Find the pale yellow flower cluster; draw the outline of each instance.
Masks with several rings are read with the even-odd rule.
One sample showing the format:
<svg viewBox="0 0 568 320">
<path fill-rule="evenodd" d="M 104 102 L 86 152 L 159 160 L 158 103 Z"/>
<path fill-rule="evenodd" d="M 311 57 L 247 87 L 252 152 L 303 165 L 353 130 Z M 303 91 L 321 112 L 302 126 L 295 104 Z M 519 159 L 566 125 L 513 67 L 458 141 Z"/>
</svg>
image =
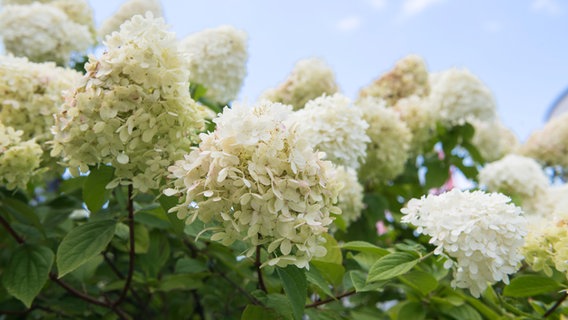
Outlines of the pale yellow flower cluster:
<svg viewBox="0 0 568 320">
<path fill-rule="evenodd" d="M 251 107 L 235 103 L 232 109 L 225 108 L 222 114 L 213 121 L 217 124 L 216 130 L 208 134 L 202 134 L 200 146 L 169 168 L 174 187 L 164 191 L 168 195 L 179 194 L 181 203 L 173 209 L 179 218 L 191 223 L 197 219 L 205 223 L 206 230 L 214 231 L 211 240 L 227 245 L 239 240 L 249 245 L 247 256 L 254 254 L 256 246 L 264 245 L 271 258 L 264 264 L 283 266 L 293 264 L 301 268 L 308 268 L 310 259 L 326 255 L 324 235 L 332 221 L 331 215 L 341 213 L 336 204 L 342 183 L 334 179 L 336 172 L 331 162 L 321 160 L 323 154 L 314 152 L 307 140 L 299 134 L 294 123 L 289 121 L 293 111 L 290 106 L 265 101 Z"/>
<path fill-rule="evenodd" d="M 431 140 L 435 132 L 436 120 L 436 116 L 428 98 L 423 98 L 416 95 L 412 95 L 397 101 L 393 108 L 399 115 L 411 131 L 412 137 L 410 144 L 410 151 L 412 155 L 417 155 L 425 151 L 431 151 L 429 150 L 424 150 L 425 145 Z"/>
<path fill-rule="evenodd" d="M 269 89 L 262 94 L 261 99 L 265 99 L 271 101 L 291 105 L 297 110 L 303 108 L 307 102 L 325 94 L 331 95 L 339 91 L 333 70 L 322 60 L 317 58 L 299 60 L 288 77 L 282 84 L 280 84 L 277 88 Z"/>
<path fill-rule="evenodd" d="M 5 126 L 0 122 L 0 184 L 4 186 L 9 190 L 17 188 L 25 189 L 28 182 L 38 168 L 39 168 L 42 151 L 41 147 L 33 140 L 21 141 L 22 131 L 17 131 L 10 127 Z"/>
<path fill-rule="evenodd" d="M 365 161 L 367 143 L 371 141 L 365 132 L 369 126 L 363 119 L 362 111 L 351 103 L 350 99 L 338 93 L 331 96 L 323 96 L 310 101 L 306 104 L 305 108 L 298 111 L 293 115 L 293 119 L 297 122 L 299 134 L 307 139 L 315 150 L 321 151 L 326 153 L 326 159 L 331 161 L 336 164 L 358 169 L 360 161 Z"/>
<path fill-rule="evenodd" d="M 144 15 L 148 12 L 152 13 L 154 17 L 162 17 L 162 9 L 160 4 L 160 0 L 128 0 L 123 3 L 115 13 L 104 21 L 103 22 L 98 31 L 98 35 L 103 38 L 115 31 L 119 31 L 121 25 L 136 15 Z"/>
<path fill-rule="evenodd" d="M 381 98 L 385 100 L 389 106 L 395 105 L 398 100 L 413 95 L 420 97 L 428 96 L 430 89 L 428 71 L 424 61 L 419 55 L 410 55 L 398 61 L 393 69 L 386 73 L 366 87 L 360 90 L 359 95 L 359 99 L 363 99 L 367 97 Z"/>
<path fill-rule="evenodd" d="M 26 140 L 33 138 L 47 150 L 47 145 L 43 144 L 52 138 L 51 128 L 54 123 L 54 117 L 64 100 L 63 95 L 65 91 L 72 90 L 75 84 L 79 82 L 82 76 L 79 72 L 69 69 L 58 67 L 52 62 L 40 63 L 33 63 L 24 58 L 20 58 L 9 56 L 0 56 L 0 120 L 3 124 L 23 131 L 22 139 Z"/>
<path fill-rule="evenodd" d="M 347 227 L 353 222 L 359 219 L 365 206 L 363 201 L 364 193 L 364 189 L 360 182 L 359 184 L 357 173 L 354 169 L 342 166 L 338 166 L 334 173 L 336 178 L 333 178 L 343 185 L 339 194 L 337 206 L 341 209 L 341 214 L 336 216 L 334 222 L 334 226 Z"/>
<path fill-rule="evenodd" d="M 231 26 L 222 26 L 212 29 L 207 29 L 191 35 L 180 41 L 180 48 L 187 57 L 190 73 L 190 83 L 203 85 L 207 90 L 204 97 L 218 104 L 225 104 L 233 100 L 237 97 L 246 75 L 246 64 L 248 59 L 247 42 L 247 35 L 244 31 L 236 29 Z"/>
<path fill-rule="evenodd" d="M 132 184 L 135 189 L 143 192 L 159 188 L 162 180 L 167 174 L 167 167 L 186 153 L 197 138 L 197 131 L 203 129 L 202 108 L 192 100 L 189 94 L 188 73 L 178 52 L 174 34 L 168 31 L 162 18 L 156 19 L 149 13 L 146 17 L 138 16 L 122 25 L 121 31 L 110 35 L 106 40 L 107 51 L 98 59 L 91 56 L 86 66 L 87 73 L 77 88 L 68 97 L 56 119 L 52 156 L 62 156 L 63 161 L 73 174 L 86 173 L 91 165 L 110 164 L 115 168 L 115 179 L 108 187 L 112 187 L 118 184 Z"/>
<path fill-rule="evenodd" d="M 0 35 L 3 40 L 6 51 L 15 55 L 28 57 L 32 61 L 40 62 L 47 61 L 52 61 L 62 65 L 67 64 L 70 60 L 73 52 L 82 52 L 89 48 L 95 41 L 92 33 L 93 27 L 92 11 L 86 2 L 78 1 L 72 4 L 64 0 L 60 0 L 47 3 L 41 3 L 35 2 L 28 5 L 8 5 L 3 7 L 0 13 Z"/>
<path fill-rule="evenodd" d="M 560 166 L 568 169 L 568 113 L 564 113 L 552 119 L 540 130 L 533 132 L 521 148 L 521 153 L 530 157 L 534 158 L 544 164 L 550 166 Z"/>
<path fill-rule="evenodd" d="M 387 108 L 385 100 L 372 98 L 366 98 L 358 102 L 357 106 L 363 111 L 363 118 L 369 125 L 366 133 L 371 140 L 367 146 L 367 156 L 365 161 L 360 168 L 359 174 L 363 179 L 381 183 L 395 178 L 404 171 L 404 166 L 410 155 L 410 146 L 412 138 L 412 134 L 406 123 L 402 120 L 397 112 L 391 108 Z"/>
<path fill-rule="evenodd" d="M 492 121 L 485 121 L 473 120 L 471 123 L 475 130 L 472 143 L 478 150 L 484 160 L 490 162 L 498 160 L 509 154 L 516 152 L 520 147 L 519 141 L 515 134 L 500 121 L 496 119 Z"/>
</svg>

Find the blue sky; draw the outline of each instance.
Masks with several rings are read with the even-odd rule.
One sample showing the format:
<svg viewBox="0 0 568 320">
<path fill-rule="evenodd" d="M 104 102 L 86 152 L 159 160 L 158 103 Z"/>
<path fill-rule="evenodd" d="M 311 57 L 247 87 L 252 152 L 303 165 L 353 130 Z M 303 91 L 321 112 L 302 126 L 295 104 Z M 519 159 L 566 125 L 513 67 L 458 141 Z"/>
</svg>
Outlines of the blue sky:
<svg viewBox="0 0 568 320">
<path fill-rule="evenodd" d="M 166 20 L 179 37 L 207 28 L 228 24 L 245 30 L 249 36 L 249 50 L 248 75 L 239 97 L 253 102 L 264 89 L 274 86 L 283 80 L 298 59 L 315 56 L 323 58 L 334 69 L 343 93 L 353 99 L 359 89 L 390 68 L 401 57 L 413 53 L 421 55 L 426 61 L 430 71 L 439 71 L 452 67 L 466 67 L 487 84 L 496 97 L 499 113 L 504 123 L 515 131 L 523 141 L 534 130 L 542 126 L 546 112 L 553 102 L 568 86 L 568 2 L 560 0 L 487 0 L 469 1 L 447 0 L 354 0 L 350 1 L 324 0 L 288 0 L 284 1 L 222 0 L 195 1 L 161 0 Z M 98 24 L 121 4 L 117 1 L 91 1 Z"/>
</svg>

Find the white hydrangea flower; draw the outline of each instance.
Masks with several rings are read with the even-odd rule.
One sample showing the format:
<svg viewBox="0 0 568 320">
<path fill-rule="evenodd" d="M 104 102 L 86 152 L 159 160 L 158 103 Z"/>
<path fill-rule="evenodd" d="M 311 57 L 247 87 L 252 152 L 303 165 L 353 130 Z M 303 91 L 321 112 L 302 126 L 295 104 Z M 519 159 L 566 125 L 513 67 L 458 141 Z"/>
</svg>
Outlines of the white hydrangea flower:
<svg viewBox="0 0 568 320">
<path fill-rule="evenodd" d="M 478 297 L 486 289 L 488 285 L 500 281 L 508 283 L 508 275 L 517 271 L 523 258 L 521 251 L 523 244 L 523 238 L 526 234 L 526 220 L 522 215 L 522 210 L 509 202 L 510 198 L 502 194 L 496 193 L 485 193 L 481 191 L 462 191 L 454 189 L 443 194 L 424 196 L 420 199 L 412 199 L 401 211 L 404 215 L 401 220 L 404 223 L 410 223 L 417 227 L 417 232 L 431 236 L 430 243 L 436 246 L 434 254 L 443 255 L 448 258 L 444 266 L 448 268 L 454 266 L 453 279 L 451 283 L 452 287 L 467 288 L 473 296 Z"/>
<path fill-rule="evenodd" d="M 510 129 L 506 127 L 497 119 L 493 121 L 480 121 L 476 120 L 472 121 L 475 131 L 472 141 L 472 143 L 478 150 L 484 160 L 490 162 L 498 160 L 508 154 L 515 152 L 519 149 L 520 144 L 515 134 Z"/>
<path fill-rule="evenodd" d="M 376 182 L 383 182 L 393 179 L 404 171 L 404 166 L 410 155 L 410 144 L 413 136 L 405 122 L 401 120 L 397 112 L 391 108 L 387 108 L 385 100 L 370 98 L 366 98 L 358 102 L 357 106 L 363 111 L 363 119 L 370 125 L 367 130 L 367 134 L 371 141 L 367 146 L 367 157 L 364 164 L 363 163 L 358 174 L 364 179 Z"/>
<path fill-rule="evenodd" d="M 28 182 L 39 167 L 42 153 L 41 147 L 33 140 L 21 141 L 22 131 L 17 131 L 12 128 L 0 123 L 0 184 L 5 186 L 9 190 L 17 188 L 25 189 Z"/>
<path fill-rule="evenodd" d="M 360 218 L 364 205 L 363 199 L 364 195 L 364 189 L 360 182 L 359 184 L 357 173 L 354 169 L 342 166 L 338 166 L 334 172 L 335 178 L 342 186 L 341 190 L 339 193 L 337 206 L 341 209 L 341 214 L 337 216 L 334 221 L 334 225 L 339 225 L 340 222 L 344 227 L 348 227 L 353 222 Z"/>
<path fill-rule="evenodd" d="M 261 100 L 265 99 L 271 101 L 291 105 L 297 110 L 303 108 L 308 101 L 324 95 L 331 95 L 339 91 L 333 70 L 322 60 L 317 58 L 310 58 L 301 60 L 297 62 L 288 78 L 276 88 L 266 90 L 261 96 Z"/>
<path fill-rule="evenodd" d="M 552 119 L 545 125 L 543 129 L 533 132 L 521 148 L 521 153 L 537 160 L 548 166 L 561 166 L 564 168 L 568 168 L 568 113 L 564 113 Z"/>
<path fill-rule="evenodd" d="M 90 165 L 111 164 L 115 169 L 115 180 L 108 187 L 114 186 L 118 183 L 131 184 L 136 190 L 144 192 L 159 188 L 161 180 L 167 175 L 167 167 L 174 161 L 182 158 L 196 139 L 196 131 L 203 129 L 202 109 L 189 97 L 188 71 L 184 68 L 182 57 L 178 54 L 175 34 L 168 31 L 162 18 L 154 19 L 150 13 L 145 17 L 137 16 L 122 25 L 120 32 L 114 33 L 106 38 L 107 51 L 98 59 L 91 56 L 86 66 L 87 73 L 78 87 L 68 97 L 56 119 L 52 156 L 62 156 L 64 163 L 74 175 L 87 172 Z"/>
<path fill-rule="evenodd" d="M 430 91 L 429 76 L 424 60 L 419 55 L 409 55 L 400 60 L 395 64 L 394 68 L 364 88 L 359 93 L 359 100 L 368 97 L 380 98 L 386 101 L 389 106 L 394 105 L 400 99 L 413 95 L 420 97 L 428 96 Z"/>
<path fill-rule="evenodd" d="M 339 214 L 340 210 L 335 206 L 342 183 L 334 179 L 334 168 L 331 162 L 321 160 L 322 154 L 314 152 L 307 140 L 298 133 L 294 124 L 289 122 L 292 111 L 290 106 L 265 101 L 251 108 L 240 104 L 235 104 L 232 109 L 226 108 L 214 121 L 217 125 L 216 130 L 208 134 L 202 134 L 200 146 L 169 168 L 174 187 L 165 191 L 166 195 L 181 194 L 180 204 L 173 209 L 179 218 L 191 223 L 197 219 L 205 223 L 205 227 L 213 231 L 212 239 L 228 246 L 238 239 L 250 245 L 247 255 L 252 255 L 257 245 L 264 245 L 272 258 L 264 264 L 283 266 L 294 264 L 301 268 L 307 268 L 310 260 L 315 257 L 321 257 L 326 254 L 324 234 L 332 222 L 331 214 Z"/>
<path fill-rule="evenodd" d="M 205 97 L 218 104 L 224 104 L 233 100 L 237 97 L 246 75 L 246 64 L 248 59 L 247 44 L 247 34 L 243 31 L 230 26 L 222 26 L 212 29 L 207 29 L 197 33 L 188 36 L 180 42 L 180 48 L 187 56 L 190 72 L 190 83 L 202 84 L 207 90 Z"/>
<path fill-rule="evenodd" d="M 63 95 L 64 91 L 71 90 L 80 80 L 82 76 L 79 72 L 69 69 L 58 67 L 52 62 L 42 63 L 33 63 L 24 58 L 20 58 L 9 56 L 0 56 L 0 120 L 3 124 L 23 131 L 23 140 L 34 138 L 38 143 L 43 144 L 52 138 L 51 128 L 54 124 L 53 115 L 57 113 L 64 100 Z M 47 151 L 47 145 L 43 146 Z"/>
<path fill-rule="evenodd" d="M 365 161 L 367 143 L 371 141 L 365 132 L 369 126 L 362 118 L 363 114 L 359 108 L 353 106 L 350 99 L 338 93 L 331 96 L 323 96 L 310 101 L 306 104 L 305 108 L 298 111 L 293 115 L 293 119 L 298 123 L 298 133 L 309 141 L 315 150 L 321 151 L 326 153 L 326 159 L 330 160 L 336 164 L 351 167 L 349 168 L 359 169 L 359 161 Z"/>
<path fill-rule="evenodd" d="M 537 208 L 533 208 L 530 204 L 535 202 L 530 200 L 543 196 L 549 186 L 549 181 L 545 173 L 539 164 L 534 159 L 518 155 L 512 154 L 506 156 L 500 160 L 488 164 L 479 171 L 479 180 L 480 184 L 485 185 L 489 191 L 496 192 L 500 192 L 521 201 L 524 211 L 528 213 L 534 213 Z"/>
<path fill-rule="evenodd" d="M 48 3 L 51 5 L 60 9 L 67 14 L 68 18 L 78 24 L 83 25 L 88 27 L 93 39 L 96 39 L 96 32 L 95 27 L 94 14 L 93 10 L 89 4 L 87 0 L 50 0 Z"/>
<path fill-rule="evenodd" d="M 430 104 L 430 100 L 416 95 L 412 95 L 404 98 L 399 99 L 393 107 L 400 117 L 406 124 L 410 130 L 412 135 L 412 139 L 410 143 L 410 151 L 412 155 L 417 155 L 423 152 L 424 147 L 434 135 L 436 126 L 436 116 L 434 115 L 434 111 Z"/>
<path fill-rule="evenodd" d="M 144 15 L 148 12 L 151 12 L 154 17 L 162 17 L 162 10 L 160 0 L 128 0 L 122 4 L 115 13 L 104 21 L 103 22 L 98 31 L 99 36 L 104 39 L 104 37 L 111 34 L 112 32 L 120 30 L 120 26 L 125 22 L 129 20 L 136 15 Z"/>
<path fill-rule="evenodd" d="M 450 126 L 459 125 L 476 120 L 485 121 L 490 121 L 496 119 L 496 104 L 492 94 L 488 88 L 476 77 L 467 70 L 453 68 L 442 72 L 430 75 L 431 92 L 429 96 L 439 118 L 444 124 Z"/>
<path fill-rule="evenodd" d="M 35 62 L 50 61 L 63 65 L 69 62 L 72 52 L 83 52 L 94 42 L 89 26 L 77 23 L 61 9 L 51 4 L 33 3 L 29 5 L 9 5 L 4 7 L 0 13 L 0 31 L 6 51 L 17 56 L 24 56 Z"/>
<path fill-rule="evenodd" d="M 553 272 L 552 268 L 564 273 L 568 279 L 568 241 L 568 212 L 565 205 L 564 210 L 556 213 L 551 216 L 537 216 L 531 217 L 525 242 L 523 249 L 525 260 L 531 267 L 535 271 L 543 271 L 547 276 L 552 276 Z"/>
</svg>

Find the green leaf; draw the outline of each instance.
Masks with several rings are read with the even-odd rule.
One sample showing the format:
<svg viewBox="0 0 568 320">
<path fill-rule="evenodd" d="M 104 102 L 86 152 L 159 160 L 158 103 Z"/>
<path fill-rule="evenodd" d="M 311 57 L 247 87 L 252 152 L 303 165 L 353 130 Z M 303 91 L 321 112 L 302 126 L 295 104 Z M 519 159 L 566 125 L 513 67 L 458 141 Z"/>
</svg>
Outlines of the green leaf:
<svg viewBox="0 0 568 320">
<path fill-rule="evenodd" d="M 440 161 L 438 162 L 432 163 L 427 166 L 427 171 L 425 175 L 426 180 L 425 184 L 426 188 L 433 188 L 442 186 L 449 178 L 449 168 L 444 162 Z"/>
<path fill-rule="evenodd" d="M 414 301 L 407 301 L 403 302 L 403 306 L 398 311 L 397 319 L 406 320 L 406 319 L 419 320 L 425 319 L 426 313 L 421 303 Z M 470 319 L 468 318 L 462 318 L 465 319 Z"/>
<path fill-rule="evenodd" d="M 301 320 L 303 316 L 306 297 L 307 295 L 307 284 L 305 272 L 292 265 L 290 265 L 285 268 L 277 268 L 278 275 L 281 280 L 286 295 L 290 301 L 294 317 L 297 320 Z"/>
<path fill-rule="evenodd" d="M 196 101 L 203 97 L 206 93 L 207 92 L 207 88 L 200 84 L 195 84 L 191 83 L 189 89 L 191 97 Z"/>
<path fill-rule="evenodd" d="M 157 277 L 158 274 L 167 262 L 170 257 L 171 249 L 167 234 L 164 233 L 157 230 L 155 230 L 150 233 L 150 238 L 149 247 L 147 253 L 143 254 L 138 257 L 139 265 L 146 275 L 152 277 Z"/>
<path fill-rule="evenodd" d="M 83 200 L 91 212 L 94 213 L 98 212 L 103 206 L 106 201 L 108 201 L 110 190 L 106 189 L 106 185 L 111 182 L 114 176 L 114 171 L 113 167 L 103 166 L 91 167 L 89 175 L 86 179 L 83 188 Z"/>
<path fill-rule="evenodd" d="M 541 294 L 556 292 L 562 288 L 560 284 L 551 278 L 545 276 L 535 275 L 525 275 L 514 278 L 509 285 L 505 287 L 503 295 L 511 297 L 528 297 L 535 296 Z"/>
<path fill-rule="evenodd" d="M 483 320 L 483 319 L 477 310 L 467 304 L 464 304 L 459 306 L 451 308 L 447 310 L 441 310 L 444 314 L 448 315 L 457 320 L 467 319 L 470 320 Z"/>
<path fill-rule="evenodd" d="M 432 291 L 435 290 L 438 285 L 436 278 L 429 273 L 420 271 L 412 271 L 400 277 L 400 280 L 407 285 L 415 289 L 424 295 L 426 295 Z"/>
<path fill-rule="evenodd" d="M 207 265 L 202 261 L 190 258 L 182 258 L 177 261 L 175 267 L 175 272 L 178 273 L 198 273 L 208 271 Z"/>
<path fill-rule="evenodd" d="M 412 269 L 419 261 L 416 255 L 405 252 L 394 252 L 379 259 L 371 268 L 368 275 L 367 282 L 370 282 L 390 279 L 406 273 Z"/>
<path fill-rule="evenodd" d="M 329 287 L 329 283 L 325 281 L 324 277 L 322 275 L 317 268 L 312 266 L 309 270 L 306 271 L 306 277 L 308 282 L 313 284 L 317 287 L 324 293 L 329 296 L 333 296 L 333 295 Z"/>
<path fill-rule="evenodd" d="M 24 303 L 27 308 L 30 308 L 33 301 L 39 293 L 46 282 L 54 260 L 54 255 L 50 249 L 46 247 L 25 244 L 20 246 L 14 251 L 11 259 L 2 275 L 3 284 L 8 293 Z"/>
<path fill-rule="evenodd" d="M 366 274 L 360 271 L 353 270 L 348 273 L 353 286 L 357 292 L 380 291 L 381 291 L 387 281 L 380 281 L 369 284 L 366 283 Z"/>
<path fill-rule="evenodd" d="M 326 262 L 331 263 L 338 264 L 342 264 L 342 255 L 341 250 L 338 244 L 336 239 L 331 235 L 327 233 L 323 234 L 323 236 L 326 240 L 324 247 L 326 248 L 327 252 L 325 256 L 313 259 L 312 261 Z"/>
<path fill-rule="evenodd" d="M 381 256 L 381 257 L 386 255 L 390 252 L 387 250 L 374 245 L 368 242 L 362 241 L 352 241 L 344 244 L 341 247 L 346 250 L 350 250 L 375 254 Z"/>
<path fill-rule="evenodd" d="M 311 264 L 318 269 L 326 281 L 327 281 L 336 286 L 341 284 L 345 270 L 344 266 L 340 264 L 311 260 Z"/>
<path fill-rule="evenodd" d="M 184 221 L 177 218 L 176 213 L 169 213 L 168 211 L 172 208 L 177 205 L 179 200 L 173 196 L 169 196 L 161 195 L 158 200 L 166 215 L 175 233 L 179 235 L 183 235 L 185 226 L 186 226 Z"/>
<path fill-rule="evenodd" d="M 165 292 L 176 290 L 190 290 L 197 289 L 203 286 L 203 282 L 200 276 L 185 274 L 170 274 L 164 276 L 160 281 L 157 290 Z"/>
<path fill-rule="evenodd" d="M 241 320 L 264 320 L 268 314 L 273 314 L 274 310 L 266 308 L 261 306 L 253 305 L 247 305 L 241 316 Z"/>
<path fill-rule="evenodd" d="M 90 222 L 72 229 L 63 239 L 57 250 L 56 261 L 60 279 L 66 274 L 76 269 L 104 250 L 112 239 L 116 228 L 116 222 L 112 220 L 102 220 L 100 221 Z"/>
<path fill-rule="evenodd" d="M 14 198 L 5 198 L 0 201 L 4 208 L 8 210 L 17 220 L 23 223 L 30 224 L 42 232 L 45 237 L 45 232 L 42 224 L 40 221 L 38 216 L 32 207 L 25 203 L 21 201 Z"/>
</svg>

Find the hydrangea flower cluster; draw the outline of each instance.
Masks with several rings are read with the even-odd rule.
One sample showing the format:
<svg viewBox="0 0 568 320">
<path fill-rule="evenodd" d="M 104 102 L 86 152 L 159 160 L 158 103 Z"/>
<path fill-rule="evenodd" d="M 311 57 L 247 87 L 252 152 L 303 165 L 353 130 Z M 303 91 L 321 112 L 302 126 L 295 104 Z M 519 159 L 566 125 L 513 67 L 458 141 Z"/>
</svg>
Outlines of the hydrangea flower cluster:
<svg viewBox="0 0 568 320">
<path fill-rule="evenodd" d="M 502 194 L 496 193 L 485 193 L 481 191 L 462 191 L 455 189 L 442 194 L 424 196 L 420 199 L 412 199 L 401 211 L 404 215 L 401 221 L 405 223 L 410 223 L 417 227 L 416 231 L 431 237 L 429 242 L 436 246 L 434 254 L 446 256 L 448 259 L 444 265 L 447 269 L 454 266 L 452 287 L 467 288 L 473 296 L 478 297 L 491 284 L 500 281 L 508 283 L 508 275 L 517 271 L 523 257 L 521 251 L 523 244 L 523 238 L 526 234 L 526 220 L 522 215 L 522 210 L 509 202 L 510 198 Z"/>
<path fill-rule="evenodd" d="M 206 229 L 214 231 L 211 240 L 229 245 L 238 240 L 251 246 L 245 255 L 252 256 L 256 247 L 263 244 L 272 258 L 264 264 L 283 266 L 294 264 L 301 268 L 308 268 L 309 261 L 315 257 L 321 257 L 326 254 L 324 234 L 332 222 L 331 214 L 340 214 L 340 209 L 335 206 L 342 183 L 334 179 L 335 169 L 331 162 L 321 160 L 323 154 L 314 152 L 308 141 L 298 133 L 294 124 L 289 122 L 292 111 L 290 106 L 265 101 L 252 107 L 235 103 L 232 109 L 226 108 L 214 121 L 217 125 L 216 130 L 208 134 L 202 134 L 200 146 L 169 168 L 174 187 L 165 191 L 166 195 L 181 194 L 180 204 L 172 209 L 179 218 L 191 223 L 198 219 L 205 223 Z"/>
<path fill-rule="evenodd" d="M 525 155 L 533 158 L 549 166 L 561 166 L 567 169 L 568 165 L 568 113 L 564 113 L 552 119 L 545 125 L 543 129 L 533 132 L 522 147 L 520 152 Z"/>
<path fill-rule="evenodd" d="M 454 68 L 443 72 L 430 75 L 431 93 L 429 97 L 432 101 L 433 105 L 440 120 L 447 126 L 459 125 L 476 120 L 485 121 L 494 120 L 496 117 L 496 104 L 490 90 L 476 77 L 467 70 Z"/>
<path fill-rule="evenodd" d="M 21 141 L 22 131 L 17 131 L 12 128 L 0 123 L 0 184 L 11 190 L 17 188 L 25 188 L 27 183 L 39 167 L 42 153 L 41 147 L 33 140 Z"/>
<path fill-rule="evenodd" d="M 103 38 L 115 31 L 119 31 L 122 24 L 136 15 L 144 15 L 148 12 L 152 13 L 154 17 L 162 17 L 162 9 L 159 0 L 128 0 L 123 3 L 115 13 L 104 21 L 103 22 L 98 31 L 99 36 Z"/>
<path fill-rule="evenodd" d="M 521 201 L 526 213 L 534 213 L 535 209 L 530 206 L 531 200 L 544 195 L 548 187 L 549 183 L 547 176 L 539 164 L 534 159 L 514 154 L 510 154 L 499 160 L 488 164 L 479 171 L 479 182 L 487 187 L 488 190 L 494 192 L 500 192 Z"/>
<path fill-rule="evenodd" d="M 181 159 L 196 139 L 198 130 L 203 129 L 202 108 L 190 98 L 188 88 L 188 73 L 178 52 L 174 33 L 169 32 L 162 18 L 154 19 L 150 13 L 146 17 L 136 16 L 121 26 L 121 31 L 110 35 L 106 40 L 107 50 L 99 59 L 91 56 L 86 66 L 87 73 L 73 93 L 69 95 L 56 119 L 52 156 L 62 156 L 64 163 L 74 175 L 87 172 L 90 165 L 111 164 L 115 169 L 115 179 L 107 188 L 120 184 L 132 184 L 135 189 L 143 192 L 159 188 L 162 178 L 167 175 L 167 167 L 176 160 Z"/>
<path fill-rule="evenodd" d="M 397 101 L 393 108 L 399 115 L 411 131 L 412 137 L 410 144 L 410 150 L 413 155 L 417 155 L 424 151 L 424 148 L 427 143 L 433 136 L 435 132 L 436 122 L 436 117 L 430 104 L 430 100 L 414 95 L 412 95 Z"/>
<path fill-rule="evenodd" d="M 338 166 L 334 172 L 335 178 L 333 178 L 343 185 L 339 194 L 337 206 L 341 209 L 341 214 L 336 216 L 332 226 L 348 227 L 351 223 L 359 219 L 364 208 L 364 204 L 363 200 L 364 190 L 363 186 L 359 183 L 357 173 L 353 168 Z"/>
<path fill-rule="evenodd" d="M 57 6 L 57 2 L 44 4 L 38 2 L 27 5 L 8 5 L 2 8 L 0 15 L 0 31 L 6 51 L 15 55 L 28 57 L 32 61 L 40 62 L 47 61 L 53 61 L 59 64 L 63 65 L 69 62 L 72 52 L 80 52 L 85 50 L 94 43 L 94 38 L 91 32 L 93 26 L 76 22 L 77 17 L 72 17 L 64 10 L 68 8 L 62 4 Z"/>
<path fill-rule="evenodd" d="M 515 134 L 510 129 L 503 125 L 498 119 L 491 121 L 480 121 L 478 120 L 472 121 L 475 131 L 472 141 L 473 145 L 477 148 L 484 160 L 490 162 L 498 160 L 511 153 L 515 152 L 520 148 L 520 144 Z"/>
<path fill-rule="evenodd" d="M 539 217 L 533 218 L 530 224 L 523 249 L 525 260 L 531 267 L 535 271 L 542 271 L 549 276 L 553 275 L 552 268 L 565 273 L 568 279 L 568 242 L 568 213 L 565 208 L 564 211 L 558 213 L 551 217 Z"/>
<path fill-rule="evenodd" d="M 187 56 L 190 72 L 190 83 L 202 84 L 207 90 L 204 97 L 218 104 L 225 104 L 233 100 L 237 97 L 246 75 L 246 64 L 248 59 L 247 44 L 247 35 L 244 31 L 236 29 L 231 26 L 221 26 L 214 29 L 207 29 L 197 33 L 188 36 L 180 42 L 180 48 Z"/>
<path fill-rule="evenodd" d="M 370 125 L 366 132 L 371 141 L 367 146 L 367 157 L 359 172 L 360 177 L 376 182 L 383 182 L 393 179 L 404 171 L 404 166 L 410 155 L 410 144 L 412 139 L 412 135 L 405 122 L 401 120 L 397 112 L 391 108 L 387 108 L 384 99 L 367 98 L 357 103 L 357 105 L 363 112 L 363 119 Z"/>
<path fill-rule="evenodd" d="M 367 143 L 371 141 L 365 132 L 369 126 L 362 118 L 362 111 L 358 108 L 353 106 L 350 99 L 338 93 L 331 96 L 323 96 L 310 101 L 306 104 L 305 108 L 296 112 L 293 117 L 298 124 L 298 132 L 309 141 L 315 150 L 321 151 L 326 153 L 326 159 L 330 160 L 336 164 L 345 166 L 356 169 L 359 169 L 359 161 L 365 161 Z"/>
<path fill-rule="evenodd" d="M 362 89 L 359 93 L 359 99 L 363 99 L 369 97 L 381 98 L 385 100 L 389 106 L 394 105 L 400 99 L 413 95 L 420 97 L 429 96 L 430 88 L 428 72 L 424 61 L 419 55 L 410 55 L 398 61 L 393 69 L 380 77 L 368 86 Z"/>
<path fill-rule="evenodd" d="M 324 95 L 332 95 L 339 91 L 333 70 L 322 60 L 317 58 L 311 58 L 298 61 L 291 73 L 285 81 L 276 88 L 269 89 L 262 94 L 261 99 L 265 99 L 271 101 L 291 105 L 297 110 L 303 108 L 308 101 Z"/>
<path fill-rule="evenodd" d="M 33 63 L 24 58 L 20 58 L 9 56 L 0 56 L 0 120 L 3 124 L 23 131 L 22 139 L 26 140 L 33 138 L 42 145 L 52 138 L 51 128 L 54 123 L 53 115 L 57 113 L 64 100 L 62 92 L 73 89 L 74 85 L 80 81 L 82 75 L 74 70 L 58 67 L 53 63 Z"/>
</svg>

